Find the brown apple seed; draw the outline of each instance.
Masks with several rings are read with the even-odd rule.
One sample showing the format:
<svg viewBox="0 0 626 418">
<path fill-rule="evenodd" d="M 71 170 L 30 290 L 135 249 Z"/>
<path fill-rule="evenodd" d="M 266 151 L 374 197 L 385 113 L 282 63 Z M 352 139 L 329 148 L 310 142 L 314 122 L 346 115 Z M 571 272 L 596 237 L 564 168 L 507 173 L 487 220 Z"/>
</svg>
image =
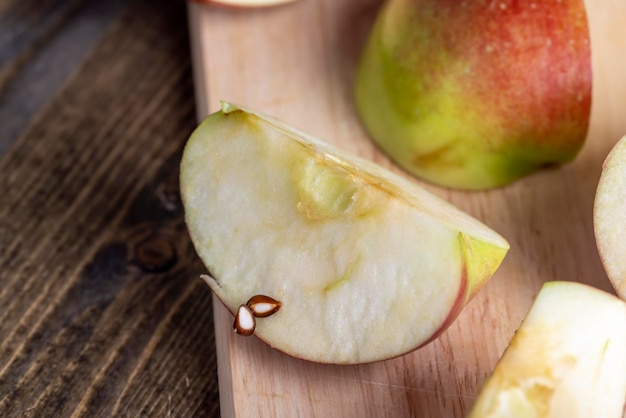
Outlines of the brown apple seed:
<svg viewBox="0 0 626 418">
<path fill-rule="evenodd" d="M 267 317 L 275 313 L 279 310 L 282 305 L 282 303 L 268 296 L 264 295 L 255 295 L 248 300 L 246 304 L 251 310 L 255 317 Z"/>
<path fill-rule="evenodd" d="M 239 306 L 235 319 L 233 327 L 235 332 L 240 335 L 244 336 L 248 336 L 253 334 L 256 326 L 256 320 L 253 312 L 249 306 L 243 304 Z"/>
</svg>

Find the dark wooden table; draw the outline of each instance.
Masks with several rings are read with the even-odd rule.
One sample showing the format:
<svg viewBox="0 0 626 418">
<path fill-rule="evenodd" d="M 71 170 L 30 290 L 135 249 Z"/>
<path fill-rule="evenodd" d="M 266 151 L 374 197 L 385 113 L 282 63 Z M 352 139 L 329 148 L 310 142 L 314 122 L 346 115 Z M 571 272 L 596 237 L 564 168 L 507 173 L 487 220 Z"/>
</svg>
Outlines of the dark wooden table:
<svg viewBox="0 0 626 418">
<path fill-rule="evenodd" d="M 178 163 L 184 143 L 196 124 L 186 7 L 181 0 L 0 0 L 0 417 L 136 416 L 149 417 L 219 416 L 217 375 L 210 290 L 198 278 L 203 269 L 186 234 L 178 192 Z"/>
</svg>

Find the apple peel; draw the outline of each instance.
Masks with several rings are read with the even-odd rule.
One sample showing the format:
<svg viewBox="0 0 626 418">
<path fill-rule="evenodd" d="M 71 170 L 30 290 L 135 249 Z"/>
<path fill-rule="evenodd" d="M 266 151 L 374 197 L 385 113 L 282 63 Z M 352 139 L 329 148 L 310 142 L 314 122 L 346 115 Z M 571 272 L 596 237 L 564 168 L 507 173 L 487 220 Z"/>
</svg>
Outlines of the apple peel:
<svg viewBox="0 0 626 418">
<path fill-rule="evenodd" d="M 371 362 L 398 356 L 420 347 L 440 335 L 498 268 L 510 247 L 505 239 L 479 221 L 406 179 L 371 162 L 341 150 L 264 115 L 224 102 L 221 110 L 209 116 L 190 137 L 181 160 L 181 192 L 188 229 L 196 250 L 210 273 L 204 278 L 218 298 L 233 314 L 254 295 L 268 295 L 280 304 L 280 310 L 265 318 L 256 317 L 254 335 L 277 349 L 295 357 L 323 363 L 348 364 Z"/>
<path fill-rule="evenodd" d="M 441 186 L 473 190 L 501 187 L 546 167 L 570 162 L 577 156 L 587 136 L 592 99 L 592 72 L 588 22 L 584 0 L 497 2 L 476 0 L 454 1 L 424 0 L 387 0 L 380 11 L 361 57 L 355 82 L 355 100 L 360 119 L 373 140 L 398 164 L 414 175 Z"/>
<path fill-rule="evenodd" d="M 225 7 L 246 9 L 249 8 L 261 8 L 277 6 L 295 2 L 299 0 L 187 0 L 199 3 L 210 4 Z"/>
</svg>

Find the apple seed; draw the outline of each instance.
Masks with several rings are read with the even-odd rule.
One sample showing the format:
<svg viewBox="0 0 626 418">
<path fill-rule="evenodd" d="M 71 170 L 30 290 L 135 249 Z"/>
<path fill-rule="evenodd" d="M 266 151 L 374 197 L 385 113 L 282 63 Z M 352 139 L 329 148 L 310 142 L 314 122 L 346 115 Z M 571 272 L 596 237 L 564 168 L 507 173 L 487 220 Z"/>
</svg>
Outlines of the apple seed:
<svg viewBox="0 0 626 418">
<path fill-rule="evenodd" d="M 264 295 L 255 295 L 248 300 L 246 304 L 251 310 L 255 317 L 267 317 L 277 312 L 281 307 L 282 303 L 268 296 Z"/>
<path fill-rule="evenodd" d="M 240 335 L 248 336 L 253 334 L 256 326 L 256 321 L 252 310 L 246 305 L 243 304 L 239 306 L 235 319 L 233 327 L 235 332 Z"/>
</svg>

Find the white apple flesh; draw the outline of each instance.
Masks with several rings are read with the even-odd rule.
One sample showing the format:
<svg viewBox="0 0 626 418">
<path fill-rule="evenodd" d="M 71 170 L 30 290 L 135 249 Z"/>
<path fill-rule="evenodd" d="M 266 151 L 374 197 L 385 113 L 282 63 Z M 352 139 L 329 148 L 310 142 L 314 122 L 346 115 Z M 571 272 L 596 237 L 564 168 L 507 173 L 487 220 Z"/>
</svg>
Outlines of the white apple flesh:
<svg viewBox="0 0 626 418">
<path fill-rule="evenodd" d="M 548 282 L 541 289 L 527 316 L 481 391 L 468 418 L 528 418 L 532 417 L 551 418 L 588 418 L 592 417 L 613 418 L 621 417 L 626 399 L 626 303 L 611 294 L 583 284 L 571 282 Z"/>
<path fill-rule="evenodd" d="M 508 244 L 501 236 L 470 216 L 405 179 L 375 164 L 342 151 L 265 116 L 225 103 L 220 111 L 209 116 L 189 138 L 181 163 L 181 190 L 189 232 L 198 254 L 210 272 L 206 280 L 219 299 L 233 313 L 255 294 L 274 298 L 281 308 L 266 318 L 257 318 L 255 335 L 272 346 L 295 357 L 323 363 L 349 364 L 377 361 L 403 354 L 423 345 L 441 333 L 497 269 L 508 250 Z"/>
<path fill-rule="evenodd" d="M 605 270 L 613 286 L 620 297 L 626 300 L 626 137 L 623 137 L 614 147 L 604 161 L 602 172 L 597 188 L 594 205 L 594 229 L 598 250 Z"/>
</svg>

